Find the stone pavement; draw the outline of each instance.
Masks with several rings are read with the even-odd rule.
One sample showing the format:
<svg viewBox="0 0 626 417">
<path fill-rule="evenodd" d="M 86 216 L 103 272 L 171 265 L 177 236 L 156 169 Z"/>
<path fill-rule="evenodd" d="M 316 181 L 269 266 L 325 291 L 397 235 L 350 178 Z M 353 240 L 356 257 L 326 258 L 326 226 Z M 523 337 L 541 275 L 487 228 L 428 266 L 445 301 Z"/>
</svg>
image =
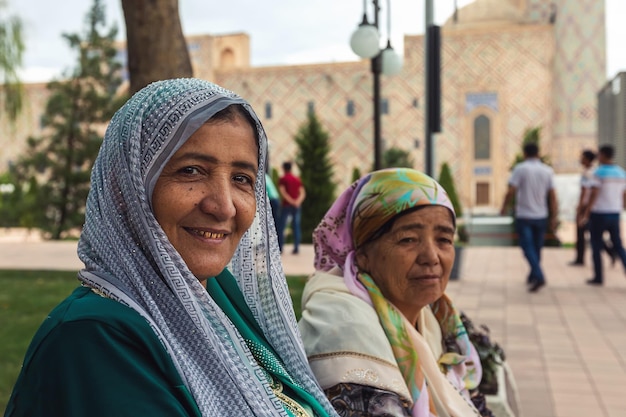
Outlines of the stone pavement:
<svg viewBox="0 0 626 417">
<path fill-rule="evenodd" d="M 528 294 L 525 284 L 527 268 L 520 249 L 513 247 L 470 247 L 463 248 L 461 278 L 450 282 L 447 292 L 458 306 L 477 324 L 484 324 L 490 327 L 492 338 L 504 348 L 508 362 L 515 375 L 523 417 L 626 417 L 626 277 L 621 264 L 611 268 L 605 258 L 605 287 L 590 287 L 583 282 L 591 276 L 591 263 L 588 257 L 586 267 L 571 267 L 566 265 L 574 256 L 573 249 L 557 248 L 545 248 L 543 254 L 543 264 L 548 284 L 536 294 Z M 74 270 L 81 266 L 76 254 L 76 242 L 42 242 L 21 239 L 17 241 L 0 240 L 0 268 Z M 313 248 L 309 245 L 303 245 L 299 255 L 291 255 L 291 247 L 287 244 L 283 258 L 284 269 L 288 275 L 308 274 L 312 272 Z"/>
</svg>

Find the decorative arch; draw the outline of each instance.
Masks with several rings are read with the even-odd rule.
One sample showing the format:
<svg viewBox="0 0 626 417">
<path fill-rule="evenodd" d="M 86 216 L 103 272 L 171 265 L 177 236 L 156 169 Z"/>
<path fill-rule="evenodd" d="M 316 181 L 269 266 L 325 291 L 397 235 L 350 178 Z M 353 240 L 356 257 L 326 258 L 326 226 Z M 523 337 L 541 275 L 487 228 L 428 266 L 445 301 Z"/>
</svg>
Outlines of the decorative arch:
<svg viewBox="0 0 626 417">
<path fill-rule="evenodd" d="M 231 69 L 235 67 L 235 54 L 232 48 L 225 48 L 221 51 L 220 58 L 220 65 L 221 69 Z"/>
<path fill-rule="evenodd" d="M 473 125 L 474 156 L 474 160 L 489 160 L 491 157 L 491 148 L 492 144 L 491 133 L 491 119 L 484 114 L 480 114 L 474 118 Z"/>
</svg>

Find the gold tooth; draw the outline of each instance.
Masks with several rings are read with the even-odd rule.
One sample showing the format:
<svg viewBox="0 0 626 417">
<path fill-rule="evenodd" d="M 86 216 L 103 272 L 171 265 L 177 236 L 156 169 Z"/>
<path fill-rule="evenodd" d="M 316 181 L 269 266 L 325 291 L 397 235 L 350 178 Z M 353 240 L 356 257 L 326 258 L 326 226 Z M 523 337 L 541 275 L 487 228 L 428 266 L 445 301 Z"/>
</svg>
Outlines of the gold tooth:
<svg viewBox="0 0 626 417">
<path fill-rule="evenodd" d="M 220 238 L 224 236 L 223 234 L 219 233 L 206 232 L 202 231 L 197 231 L 199 235 L 200 235 L 205 238 L 212 238 L 210 239 Z"/>
</svg>

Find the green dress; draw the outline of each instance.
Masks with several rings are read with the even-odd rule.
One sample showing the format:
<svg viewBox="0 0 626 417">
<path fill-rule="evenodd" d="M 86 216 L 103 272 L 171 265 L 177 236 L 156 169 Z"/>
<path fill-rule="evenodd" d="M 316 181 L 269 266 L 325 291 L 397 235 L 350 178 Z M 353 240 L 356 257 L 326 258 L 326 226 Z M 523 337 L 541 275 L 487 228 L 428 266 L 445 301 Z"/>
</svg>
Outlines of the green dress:
<svg viewBox="0 0 626 417">
<path fill-rule="evenodd" d="M 115 301 L 96 294 L 87 287 L 79 287 L 52 311 L 36 333 L 27 351 L 22 369 L 5 412 L 5 417 L 32 417 L 55 416 L 76 417 L 197 416 L 201 415 L 193 398 L 183 382 L 174 364 L 146 320 L 135 311 Z"/>
<path fill-rule="evenodd" d="M 315 398 L 296 383 L 289 374 L 279 357 L 265 338 L 261 329 L 254 318 L 241 293 L 233 276 L 225 269 L 220 275 L 207 281 L 207 291 L 239 331 L 257 362 L 265 370 L 265 374 L 275 395 L 282 403 L 283 407 L 288 414 L 295 417 L 308 416 L 328 416 L 327 413 Z"/>
<path fill-rule="evenodd" d="M 100 296 L 87 287 L 79 287 L 53 310 L 37 331 L 26 353 L 23 366 L 5 412 L 5 417 L 41 417 L 45 416 L 84 417 L 186 416 L 201 417 L 200 412 L 193 397 L 186 387 L 169 355 L 145 319 L 134 310 L 116 301 Z M 274 393 L 290 416 L 327 416 L 326 412 L 312 396 L 293 381 L 262 333 L 229 271 L 225 271 L 217 277 L 208 280 L 207 291 L 238 329 L 259 364 L 263 367 Z"/>
</svg>

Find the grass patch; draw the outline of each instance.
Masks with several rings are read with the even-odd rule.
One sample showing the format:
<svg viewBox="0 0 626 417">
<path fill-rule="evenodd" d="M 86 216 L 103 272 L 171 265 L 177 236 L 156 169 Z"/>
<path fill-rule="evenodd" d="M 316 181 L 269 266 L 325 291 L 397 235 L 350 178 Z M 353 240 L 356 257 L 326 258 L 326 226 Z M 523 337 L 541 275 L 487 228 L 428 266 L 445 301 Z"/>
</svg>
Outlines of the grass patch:
<svg viewBox="0 0 626 417">
<path fill-rule="evenodd" d="M 79 284 L 76 271 L 34 271 L 0 270 L 0 359 L 0 410 L 6 409 L 7 403 L 18 374 L 27 348 L 34 334 L 50 311 L 62 300 L 70 294 Z M 296 315 L 299 320 L 301 309 L 301 298 L 306 276 L 292 276 L 287 277 Z"/>
<path fill-rule="evenodd" d="M 307 276 L 288 276 L 287 280 L 291 297 L 293 304 L 296 317 L 299 320 L 301 316 L 301 303 L 304 286 L 306 282 Z"/>
<path fill-rule="evenodd" d="M 60 301 L 66 297 L 79 285 L 76 271 L 26 271 L 0 270 L 0 359 L 0 410 L 6 409 L 7 402 L 20 369 L 25 352 L 34 334 L 47 315 Z"/>
</svg>

